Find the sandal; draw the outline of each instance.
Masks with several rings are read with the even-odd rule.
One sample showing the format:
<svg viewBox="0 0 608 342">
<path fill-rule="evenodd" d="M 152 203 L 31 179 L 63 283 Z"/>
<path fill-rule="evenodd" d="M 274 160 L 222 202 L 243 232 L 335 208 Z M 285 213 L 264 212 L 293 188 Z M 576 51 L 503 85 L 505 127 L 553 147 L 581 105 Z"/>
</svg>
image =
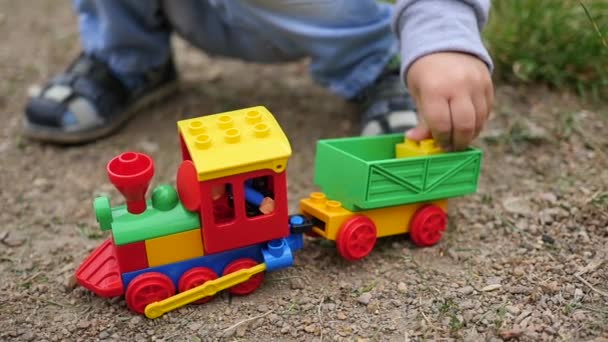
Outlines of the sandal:
<svg viewBox="0 0 608 342">
<path fill-rule="evenodd" d="M 418 123 L 418 119 L 415 104 L 404 84 L 400 76 L 398 58 L 386 67 L 384 71 L 375 82 L 364 91 L 360 97 L 363 102 L 362 124 L 361 135 L 365 136 L 398 133 L 403 133 L 415 127 Z"/>
<path fill-rule="evenodd" d="M 137 78 L 137 85 L 128 88 L 115 73 L 103 62 L 89 55 L 81 54 L 63 73 L 53 78 L 41 89 L 31 96 L 26 106 L 24 122 L 24 134 L 30 138 L 47 142 L 63 144 L 74 144 L 90 142 L 108 135 L 116 131 L 140 109 L 171 94 L 177 90 L 177 74 L 172 60 L 157 69 L 152 70 Z"/>
</svg>

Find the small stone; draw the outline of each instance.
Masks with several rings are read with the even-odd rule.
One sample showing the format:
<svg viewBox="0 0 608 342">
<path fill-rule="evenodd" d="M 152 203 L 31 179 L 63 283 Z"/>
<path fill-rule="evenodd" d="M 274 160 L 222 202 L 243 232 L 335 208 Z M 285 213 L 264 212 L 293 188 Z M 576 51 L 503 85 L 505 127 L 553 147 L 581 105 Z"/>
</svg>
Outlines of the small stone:
<svg viewBox="0 0 608 342">
<path fill-rule="evenodd" d="M 553 203 L 557 201 L 557 196 L 553 193 L 544 193 L 540 195 L 540 197 L 541 199 L 550 203 Z"/>
<path fill-rule="evenodd" d="M 307 325 L 304 329 L 306 332 L 311 333 L 315 332 L 316 328 L 316 325 L 314 324 L 309 324 L 311 325 Z"/>
<path fill-rule="evenodd" d="M 267 312 L 268 310 L 268 306 L 264 304 L 262 304 L 258 306 L 257 309 L 260 312 Z"/>
<path fill-rule="evenodd" d="M 347 318 L 347 317 L 343 312 L 339 312 L 336 317 L 338 318 L 336 319 L 342 320 L 346 320 Z"/>
<path fill-rule="evenodd" d="M 76 328 L 82 329 L 86 329 L 90 326 L 90 322 L 88 321 L 80 321 L 76 326 L 78 327 Z"/>
<path fill-rule="evenodd" d="M 526 215 L 530 214 L 532 210 L 528 201 L 524 198 L 511 196 L 505 198 L 502 202 L 504 209 L 508 212 L 514 214 Z"/>
<path fill-rule="evenodd" d="M 472 309 L 475 307 L 475 303 L 471 300 L 467 300 L 460 303 L 459 306 L 462 310 L 467 310 Z"/>
<path fill-rule="evenodd" d="M 459 289 L 458 292 L 464 295 L 468 295 L 474 292 L 474 288 L 471 286 L 466 286 Z"/>
<path fill-rule="evenodd" d="M 242 324 L 236 328 L 236 336 L 239 337 L 244 337 L 247 331 L 247 326 L 246 324 Z"/>
<path fill-rule="evenodd" d="M 192 331 L 197 331 L 201 329 L 202 325 L 203 324 L 196 322 L 194 322 L 190 324 L 189 323 L 188 328 Z"/>
<path fill-rule="evenodd" d="M 269 315 L 268 318 L 271 323 L 276 323 L 280 320 L 280 316 L 274 313 L 273 313 Z"/>
<path fill-rule="evenodd" d="M 105 330 L 101 332 L 98 336 L 99 339 L 106 339 L 110 337 L 110 333 L 107 331 Z"/>
<path fill-rule="evenodd" d="M 503 286 L 500 284 L 490 284 L 481 289 L 481 291 L 486 292 L 488 292 L 500 289 Z"/>
<path fill-rule="evenodd" d="M 406 284 L 403 282 L 399 282 L 397 288 L 400 293 L 406 293 L 408 292 L 408 288 Z"/>
<path fill-rule="evenodd" d="M 572 315 L 572 319 L 579 322 L 582 322 L 586 320 L 586 315 L 584 311 L 580 310 L 576 310 Z"/>
<path fill-rule="evenodd" d="M 142 323 L 142 319 L 143 320 L 141 316 L 135 316 L 129 320 L 129 324 L 135 326 L 136 326 Z"/>
<path fill-rule="evenodd" d="M 303 279 L 295 278 L 297 279 L 292 279 L 290 282 L 290 286 L 292 290 L 300 289 L 304 289 L 304 282 L 301 280 Z"/>
<path fill-rule="evenodd" d="M 551 245 L 555 243 L 555 239 L 549 235 L 547 234 L 543 234 L 542 239 L 544 243 L 551 244 Z"/>
<path fill-rule="evenodd" d="M 43 178 L 36 178 L 33 183 L 34 186 L 37 187 L 42 187 L 48 184 L 50 182 L 47 179 Z"/>
<path fill-rule="evenodd" d="M 358 297 L 357 301 L 362 304 L 367 305 L 371 300 L 372 296 L 370 292 L 365 292 Z"/>
<path fill-rule="evenodd" d="M 516 268 L 513 270 L 513 274 L 516 276 L 521 276 L 525 275 L 525 273 L 524 269 L 520 268 Z"/>
<path fill-rule="evenodd" d="M 34 341 L 36 338 L 35 334 L 32 332 L 26 332 L 21 338 L 22 340 L 30 342 L 30 341 Z"/>
<path fill-rule="evenodd" d="M 65 277 L 63 281 L 64 288 L 69 291 L 69 290 L 73 290 L 77 285 L 78 284 L 75 276 L 73 275 L 69 275 Z"/>
<path fill-rule="evenodd" d="M 511 305 L 507 305 L 505 308 L 507 312 L 509 312 L 511 315 L 516 316 L 522 311 L 516 306 Z"/>
<path fill-rule="evenodd" d="M 334 303 L 328 303 L 323 305 L 324 309 L 328 311 L 332 311 L 335 310 L 336 306 Z"/>
<path fill-rule="evenodd" d="M 221 337 L 222 337 L 226 338 L 234 336 L 235 332 L 236 334 L 236 329 L 231 329 L 224 331 L 221 333 Z"/>
<path fill-rule="evenodd" d="M 582 290 L 578 288 L 576 288 L 574 292 L 574 301 L 578 302 L 583 298 L 584 294 Z"/>
</svg>

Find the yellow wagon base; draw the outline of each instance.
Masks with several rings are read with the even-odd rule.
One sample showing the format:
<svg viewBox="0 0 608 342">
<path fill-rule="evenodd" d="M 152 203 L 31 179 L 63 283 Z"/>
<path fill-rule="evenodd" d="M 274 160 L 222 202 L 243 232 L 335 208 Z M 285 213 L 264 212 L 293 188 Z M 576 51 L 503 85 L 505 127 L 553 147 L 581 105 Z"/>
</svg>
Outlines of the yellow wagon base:
<svg viewBox="0 0 608 342">
<path fill-rule="evenodd" d="M 377 238 L 401 234 L 411 233 L 413 242 L 421 246 L 429 246 L 439 241 L 447 222 L 447 199 L 434 201 L 395 206 L 369 210 L 353 212 L 343 207 L 340 202 L 328 199 L 324 193 L 316 192 L 300 201 L 300 210 L 302 214 L 312 218 L 314 223 L 313 232 L 328 240 L 336 241 L 340 252 L 346 259 L 353 260 L 361 259 L 371 252 Z M 410 232 L 412 228 L 416 232 Z"/>
</svg>

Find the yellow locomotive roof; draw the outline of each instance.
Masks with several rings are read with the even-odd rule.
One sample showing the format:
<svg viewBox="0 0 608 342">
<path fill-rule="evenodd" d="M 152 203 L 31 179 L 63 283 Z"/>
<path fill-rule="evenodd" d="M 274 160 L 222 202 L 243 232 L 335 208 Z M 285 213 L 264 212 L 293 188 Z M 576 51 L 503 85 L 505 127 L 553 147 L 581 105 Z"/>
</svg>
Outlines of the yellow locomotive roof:
<svg viewBox="0 0 608 342">
<path fill-rule="evenodd" d="M 197 171 L 199 181 L 207 180 L 262 169 L 271 169 L 278 173 L 285 170 L 288 159 L 291 155 L 291 147 L 289 141 L 274 117 L 265 107 L 259 106 L 239 110 L 178 121 L 178 130 L 181 135 Z"/>
</svg>

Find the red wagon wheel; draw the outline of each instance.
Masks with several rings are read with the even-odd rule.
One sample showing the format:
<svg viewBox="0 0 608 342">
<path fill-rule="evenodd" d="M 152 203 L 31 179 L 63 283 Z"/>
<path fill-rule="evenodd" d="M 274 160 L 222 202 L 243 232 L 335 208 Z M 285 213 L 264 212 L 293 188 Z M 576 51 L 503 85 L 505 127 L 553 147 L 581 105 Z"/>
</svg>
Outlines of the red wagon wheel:
<svg viewBox="0 0 608 342">
<path fill-rule="evenodd" d="M 420 208 L 415 214 L 410 223 L 410 238 L 417 246 L 424 247 L 434 245 L 440 241 L 447 225 L 447 214 L 440 207 L 433 205 L 428 205 Z"/>
<path fill-rule="evenodd" d="M 337 247 L 339 252 L 345 259 L 353 261 L 361 259 L 370 254 L 374 247 L 377 239 L 377 231 L 374 223 L 368 218 L 364 216 L 356 216 L 347 220 L 342 226 L 339 232 L 337 240 Z"/>
<path fill-rule="evenodd" d="M 167 298 L 175 294 L 175 287 L 171 279 L 162 273 L 154 272 L 147 272 L 139 275 L 132 280 L 128 286 L 125 298 L 128 306 L 132 310 L 138 313 L 143 314 L 147 305 Z"/>
<path fill-rule="evenodd" d="M 231 294 L 238 295 L 246 295 L 252 293 L 260 287 L 263 281 L 264 277 L 264 273 L 263 272 L 254 275 L 246 281 L 240 284 L 236 285 L 232 287 L 228 290 Z M 258 264 L 255 260 L 248 258 L 242 258 L 234 261 L 227 266 L 224 270 L 223 274 L 226 275 L 237 271 L 243 269 L 252 267 Z"/>
<path fill-rule="evenodd" d="M 179 292 L 183 292 L 196 287 L 203 284 L 208 281 L 212 280 L 217 279 L 217 275 L 212 269 L 205 267 L 196 267 L 191 269 L 184 273 L 182 277 L 180 278 L 178 286 Z M 193 304 L 202 304 L 208 302 L 213 299 L 213 296 L 208 296 L 197 301 Z"/>
</svg>

